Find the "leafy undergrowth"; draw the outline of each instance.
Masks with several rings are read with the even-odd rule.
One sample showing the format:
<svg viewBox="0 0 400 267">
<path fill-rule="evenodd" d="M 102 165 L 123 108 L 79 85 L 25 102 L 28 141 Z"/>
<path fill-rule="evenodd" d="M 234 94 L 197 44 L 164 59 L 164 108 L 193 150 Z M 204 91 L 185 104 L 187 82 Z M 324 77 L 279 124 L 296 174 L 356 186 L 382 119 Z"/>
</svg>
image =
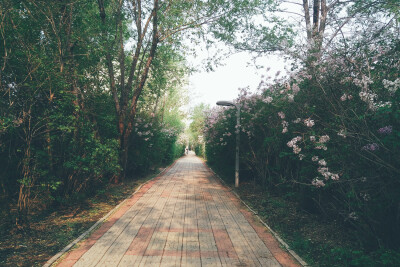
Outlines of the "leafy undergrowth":
<svg viewBox="0 0 400 267">
<path fill-rule="evenodd" d="M 140 185 L 154 176 L 154 174 L 141 179 L 129 180 L 123 183 L 115 185 L 110 185 L 98 191 L 96 195 L 78 204 L 74 205 L 61 207 L 57 210 L 44 215 L 31 216 L 29 229 L 23 232 L 13 229 L 0 235 L 0 266 L 41 266 L 54 255 L 88 229 L 96 222 L 123 200 L 131 195 L 136 189 Z"/>
<path fill-rule="evenodd" d="M 368 252 L 362 249 L 349 228 L 345 227 L 343 223 L 335 221 L 325 220 L 318 216 L 299 209 L 298 205 L 285 197 L 272 195 L 262 191 L 258 188 L 249 183 L 242 183 L 236 191 L 245 202 L 252 208 L 257 211 L 259 216 L 287 242 L 289 246 L 305 260 L 311 266 L 373 266 L 399 266 L 400 260 L 400 252 L 387 250 L 383 250 Z"/>
</svg>

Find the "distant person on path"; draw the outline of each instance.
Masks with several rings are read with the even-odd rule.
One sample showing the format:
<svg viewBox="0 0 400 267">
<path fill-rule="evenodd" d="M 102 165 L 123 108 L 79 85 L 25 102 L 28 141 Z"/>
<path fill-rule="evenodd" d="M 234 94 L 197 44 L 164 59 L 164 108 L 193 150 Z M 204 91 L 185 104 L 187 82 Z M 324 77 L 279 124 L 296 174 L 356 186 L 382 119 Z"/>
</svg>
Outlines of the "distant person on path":
<svg viewBox="0 0 400 267">
<path fill-rule="evenodd" d="M 188 155 L 188 147 L 186 147 L 185 150 L 185 154 Z"/>
</svg>

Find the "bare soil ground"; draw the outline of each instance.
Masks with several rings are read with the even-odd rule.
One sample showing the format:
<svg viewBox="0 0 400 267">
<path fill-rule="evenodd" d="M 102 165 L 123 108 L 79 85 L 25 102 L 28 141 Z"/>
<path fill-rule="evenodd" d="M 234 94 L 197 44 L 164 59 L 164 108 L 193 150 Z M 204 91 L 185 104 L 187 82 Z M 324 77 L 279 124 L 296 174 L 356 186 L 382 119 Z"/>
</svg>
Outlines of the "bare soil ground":
<svg viewBox="0 0 400 267">
<path fill-rule="evenodd" d="M 111 210 L 118 204 L 133 193 L 139 185 L 151 178 L 150 176 L 139 180 L 128 181 L 124 183 L 116 185 L 110 185 L 98 191 L 96 195 L 80 203 L 69 206 L 61 206 L 55 211 L 33 215 L 30 219 L 29 228 L 23 231 L 18 230 L 10 226 L 8 230 L 3 230 L 0 236 L 0 266 L 41 266 L 54 255 L 88 229 Z"/>
</svg>

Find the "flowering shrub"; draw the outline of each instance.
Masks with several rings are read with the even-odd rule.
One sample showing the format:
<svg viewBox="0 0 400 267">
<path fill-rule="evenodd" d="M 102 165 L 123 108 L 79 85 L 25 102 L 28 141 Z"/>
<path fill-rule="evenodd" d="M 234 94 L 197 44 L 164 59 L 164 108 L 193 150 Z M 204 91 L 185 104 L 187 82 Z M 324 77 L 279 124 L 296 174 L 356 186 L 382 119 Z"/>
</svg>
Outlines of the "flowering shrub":
<svg viewBox="0 0 400 267">
<path fill-rule="evenodd" d="M 292 192 L 303 208 L 335 219 L 339 219 L 355 229 L 360 240 L 366 244 L 377 247 L 383 243 L 388 246 L 398 247 L 400 238 L 400 166 L 399 81 L 400 65 L 398 61 L 400 54 L 398 41 L 389 42 L 387 38 L 385 48 L 379 40 L 375 45 L 364 46 L 358 43 L 352 53 L 339 47 L 329 55 L 314 63 L 312 68 L 294 71 L 285 79 L 269 82 L 268 78 L 261 81 L 258 93 L 251 94 L 247 89 L 242 89 L 236 102 L 241 105 L 242 116 L 240 128 L 241 140 L 241 182 L 245 179 L 247 169 L 254 182 L 273 192 Z M 224 170 L 233 180 L 235 137 L 235 110 L 231 108 L 215 108 L 209 112 L 206 121 L 205 134 L 207 146 L 207 158 L 217 169 Z"/>
<path fill-rule="evenodd" d="M 177 157 L 183 155 L 185 144 L 184 142 L 177 142 L 179 136 L 183 129 L 183 124 L 179 121 L 169 120 L 162 122 L 153 114 L 140 113 L 136 120 L 134 127 L 134 134 L 132 135 L 130 144 L 133 149 L 129 150 L 129 159 L 130 165 L 127 167 L 128 171 L 131 175 L 135 175 L 139 173 L 145 173 L 159 165 L 169 163 Z"/>
</svg>

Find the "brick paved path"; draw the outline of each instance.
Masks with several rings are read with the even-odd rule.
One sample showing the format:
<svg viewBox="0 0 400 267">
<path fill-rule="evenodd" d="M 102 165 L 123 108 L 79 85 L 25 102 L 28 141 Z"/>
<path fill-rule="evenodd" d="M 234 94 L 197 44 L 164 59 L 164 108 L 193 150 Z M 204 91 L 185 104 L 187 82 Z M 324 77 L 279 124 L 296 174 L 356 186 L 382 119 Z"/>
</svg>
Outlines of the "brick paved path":
<svg viewBox="0 0 400 267">
<path fill-rule="evenodd" d="M 220 184 L 198 157 L 188 155 L 182 158 L 164 174 L 147 184 L 122 207 L 104 224 L 76 249 L 69 253 L 57 266 L 210 266 L 300 266 L 288 254 L 280 249 L 278 244 L 265 228 L 257 224 L 250 213 L 242 208 L 239 202 L 228 189 Z"/>
</svg>

